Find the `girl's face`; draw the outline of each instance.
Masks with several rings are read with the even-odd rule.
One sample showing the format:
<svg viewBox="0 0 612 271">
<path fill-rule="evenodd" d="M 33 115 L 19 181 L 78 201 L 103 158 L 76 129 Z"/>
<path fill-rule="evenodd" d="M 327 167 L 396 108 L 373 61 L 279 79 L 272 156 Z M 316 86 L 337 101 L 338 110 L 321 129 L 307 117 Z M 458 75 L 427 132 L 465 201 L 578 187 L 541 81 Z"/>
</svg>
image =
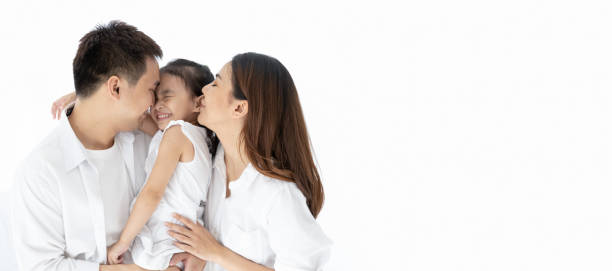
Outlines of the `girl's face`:
<svg viewBox="0 0 612 271">
<path fill-rule="evenodd" d="M 246 101 L 235 99 L 233 95 L 231 62 L 224 65 L 217 75 L 214 81 L 202 88 L 203 95 L 199 99 L 200 112 L 197 118 L 198 123 L 205 126 L 217 133 L 221 127 L 233 124 L 243 119 L 246 114 Z"/>
<path fill-rule="evenodd" d="M 182 120 L 188 122 L 193 122 L 196 120 L 199 109 L 197 105 L 197 99 L 187 87 L 181 78 L 170 74 L 163 73 L 160 77 L 160 84 L 156 91 L 156 102 L 152 111 L 152 116 L 158 127 L 161 130 L 165 129 L 171 120 Z"/>
</svg>

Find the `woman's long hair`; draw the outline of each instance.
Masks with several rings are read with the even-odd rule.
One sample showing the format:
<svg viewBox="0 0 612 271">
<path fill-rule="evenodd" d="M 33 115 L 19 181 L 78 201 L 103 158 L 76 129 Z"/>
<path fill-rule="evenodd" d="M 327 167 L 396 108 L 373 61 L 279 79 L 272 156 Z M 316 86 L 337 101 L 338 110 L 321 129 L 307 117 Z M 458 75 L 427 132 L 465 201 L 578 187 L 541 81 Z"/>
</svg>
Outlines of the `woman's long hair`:
<svg viewBox="0 0 612 271">
<path fill-rule="evenodd" d="M 210 70 L 207 66 L 185 59 L 175 59 L 160 69 L 160 74 L 169 74 L 178 77 L 182 80 L 189 91 L 196 97 L 202 96 L 202 88 L 213 81 L 214 77 Z M 207 145 L 208 143 L 209 152 L 214 156 L 216 152 L 219 141 L 213 131 L 204 126 L 198 125 L 206 129 L 208 140 Z"/>
<path fill-rule="evenodd" d="M 319 173 L 314 162 L 310 142 L 297 91 L 291 76 L 286 68 L 276 59 L 265 55 L 253 53 L 243 53 L 235 56 L 231 62 L 232 72 L 233 96 L 237 99 L 248 101 L 248 109 L 247 118 L 241 134 L 249 160 L 260 173 L 270 177 L 286 181 L 294 182 L 305 197 L 311 214 L 316 218 L 322 207 L 324 200 L 324 192 Z"/>
</svg>

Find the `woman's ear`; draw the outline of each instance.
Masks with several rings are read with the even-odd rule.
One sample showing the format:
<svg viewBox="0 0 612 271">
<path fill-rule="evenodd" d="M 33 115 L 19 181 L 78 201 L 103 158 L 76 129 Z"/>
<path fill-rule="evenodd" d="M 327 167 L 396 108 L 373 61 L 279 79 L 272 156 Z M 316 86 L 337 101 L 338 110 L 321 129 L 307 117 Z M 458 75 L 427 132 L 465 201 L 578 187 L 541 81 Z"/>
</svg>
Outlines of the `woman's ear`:
<svg viewBox="0 0 612 271">
<path fill-rule="evenodd" d="M 241 118 L 246 116 L 248 112 L 248 102 L 245 100 L 239 100 L 234 109 L 234 110 L 233 114 L 234 118 Z"/>
<path fill-rule="evenodd" d="M 112 99 L 117 100 L 119 99 L 120 95 L 120 89 L 119 84 L 120 86 L 120 80 L 117 76 L 113 75 L 107 80 L 106 87 L 106 92 Z"/>
</svg>

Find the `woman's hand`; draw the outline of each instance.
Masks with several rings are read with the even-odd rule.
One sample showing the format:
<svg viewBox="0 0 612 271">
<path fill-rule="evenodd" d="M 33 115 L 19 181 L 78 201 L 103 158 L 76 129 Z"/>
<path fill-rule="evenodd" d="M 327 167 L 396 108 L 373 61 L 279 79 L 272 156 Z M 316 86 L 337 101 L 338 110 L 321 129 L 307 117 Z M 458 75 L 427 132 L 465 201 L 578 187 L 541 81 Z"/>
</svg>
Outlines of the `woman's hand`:
<svg viewBox="0 0 612 271">
<path fill-rule="evenodd" d="M 65 95 L 61 97 L 52 104 L 51 112 L 53 119 L 60 119 L 62 113 L 64 108 L 68 107 L 76 101 L 76 95 L 75 91 Z"/>
<path fill-rule="evenodd" d="M 203 260 L 208 261 L 217 262 L 217 258 L 223 253 L 226 248 L 219 243 L 202 225 L 195 223 L 188 219 L 177 214 L 172 215 L 179 221 L 186 226 L 166 222 L 165 224 L 169 229 L 168 234 L 179 242 L 175 242 L 176 247 L 185 251 Z"/>
<path fill-rule="evenodd" d="M 99 270 L 102 271 L 151 271 L 146 269 L 142 268 L 135 264 L 120 264 L 116 265 L 100 265 Z M 170 266 L 164 271 L 181 271 L 178 267 L 174 266 Z M 197 270 L 200 271 L 202 270 Z"/>
<path fill-rule="evenodd" d="M 174 254 L 170 262 L 170 266 L 174 266 L 181 262 L 183 263 L 184 271 L 202 271 L 206 265 L 206 261 L 200 259 L 188 253 L 184 252 L 180 253 Z"/>
<path fill-rule="evenodd" d="M 119 264 L 123 263 L 123 255 L 129 248 L 129 243 L 127 243 L 119 241 L 114 244 L 107 249 L 107 262 L 110 264 Z"/>
</svg>

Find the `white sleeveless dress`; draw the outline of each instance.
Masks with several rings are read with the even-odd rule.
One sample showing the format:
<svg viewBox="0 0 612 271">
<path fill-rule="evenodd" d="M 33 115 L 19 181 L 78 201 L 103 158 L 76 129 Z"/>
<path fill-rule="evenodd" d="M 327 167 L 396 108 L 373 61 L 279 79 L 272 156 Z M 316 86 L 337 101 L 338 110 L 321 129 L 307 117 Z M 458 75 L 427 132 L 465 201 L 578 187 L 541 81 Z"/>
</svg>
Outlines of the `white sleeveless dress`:
<svg viewBox="0 0 612 271">
<path fill-rule="evenodd" d="M 191 220 L 203 224 L 202 218 L 206 203 L 208 188 L 211 180 L 212 166 L 211 156 L 207 144 L 207 137 L 205 129 L 180 120 L 170 122 L 164 131 L 175 125 L 181 126 L 183 134 L 192 142 L 195 152 L 194 159 L 189 162 L 179 162 L 167 186 L 163 197 L 152 216 L 135 239 L 131 248 L 131 254 L 135 264 L 143 268 L 151 270 L 161 270 L 166 269 L 174 253 L 184 252 L 173 245 L 174 239 L 167 234 L 167 227 L 163 224 L 167 222 L 180 223 L 172 217 L 172 213 L 178 213 Z M 158 131 L 152 139 L 149 149 L 149 153 L 145 162 L 145 170 L 148 178 L 153 168 L 164 132 Z M 137 199 L 133 200 L 131 209 Z"/>
</svg>

